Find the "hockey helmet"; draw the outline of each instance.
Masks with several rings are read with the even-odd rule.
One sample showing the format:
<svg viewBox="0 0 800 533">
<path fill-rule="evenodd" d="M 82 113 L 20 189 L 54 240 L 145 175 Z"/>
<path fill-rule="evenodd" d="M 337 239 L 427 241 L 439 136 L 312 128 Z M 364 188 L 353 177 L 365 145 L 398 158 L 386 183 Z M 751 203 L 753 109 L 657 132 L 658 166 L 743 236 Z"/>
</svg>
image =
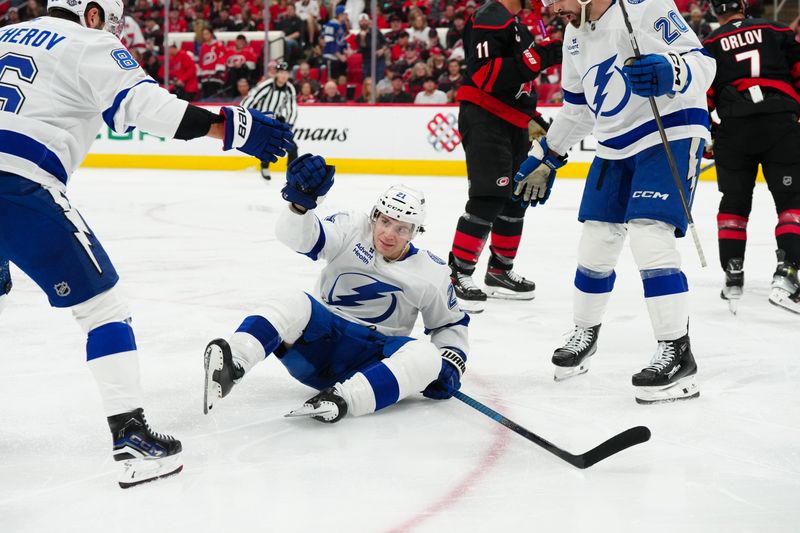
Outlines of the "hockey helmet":
<svg viewBox="0 0 800 533">
<path fill-rule="evenodd" d="M 371 220 L 375 221 L 380 213 L 393 219 L 412 224 L 411 239 L 424 230 L 424 224 L 426 213 L 425 197 L 422 192 L 402 184 L 398 184 L 391 187 L 378 198 L 371 212 Z"/>
<path fill-rule="evenodd" d="M 123 4 L 121 0 L 48 0 L 47 5 L 47 9 L 58 8 L 71 12 L 78 16 L 81 25 L 86 26 L 84 15 L 87 8 L 92 4 L 96 4 L 103 11 L 104 25 L 103 29 L 113 34 L 117 37 L 120 37 L 124 26 L 123 13 Z"/>
<path fill-rule="evenodd" d="M 718 16 L 743 11 L 743 7 L 746 6 L 746 0 L 710 0 L 711 9 L 714 15 Z"/>
</svg>

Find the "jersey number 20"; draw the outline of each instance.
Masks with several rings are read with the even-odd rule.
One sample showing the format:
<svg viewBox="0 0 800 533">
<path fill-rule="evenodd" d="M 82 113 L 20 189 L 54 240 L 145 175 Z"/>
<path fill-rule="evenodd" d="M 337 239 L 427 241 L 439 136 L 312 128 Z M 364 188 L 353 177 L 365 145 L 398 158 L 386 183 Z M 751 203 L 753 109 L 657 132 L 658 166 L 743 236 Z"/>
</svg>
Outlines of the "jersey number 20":
<svg viewBox="0 0 800 533">
<path fill-rule="evenodd" d="M 689 29 L 684 20 L 677 12 L 670 10 L 666 17 L 662 17 L 656 20 L 653 27 L 662 34 L 662 39 L 668 44 L 673 43 L 680 35 Z"/>
<path fill-rule="evenodd" d="M 38 70 L 32 58 L 28 56 L 12 53 L 7 53 L 0 58 L 0 111 L 4 111 L 14 113 L 18 113 L 25 99 L 24 95 L 18 86 L 14 84 L 8 83 L 2 80 L 10 78 L 8 72 L 14 72 L 19 80 L 29 83 L 33 82 L 38 72 Z"/>
</svg>

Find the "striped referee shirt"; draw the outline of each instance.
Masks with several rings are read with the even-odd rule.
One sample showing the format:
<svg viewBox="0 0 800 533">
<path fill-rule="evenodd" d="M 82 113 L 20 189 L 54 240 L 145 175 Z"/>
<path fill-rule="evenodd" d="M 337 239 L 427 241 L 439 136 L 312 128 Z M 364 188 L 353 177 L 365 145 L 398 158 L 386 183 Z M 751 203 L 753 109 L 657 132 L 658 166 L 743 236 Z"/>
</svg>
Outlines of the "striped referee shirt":
<svg viewBox="0 0 800 533">
<path fill-rule="evenodd" d="M 293 126 L 297 118 L 296 91 L 292 83 L 288 81 L 281 87 L 277 86 L 274 79 L 266 79 L 255 86 L 241 102 L 242 107 L 251 107 L 263 112 L 271 112 L 277 117 L 281 117 L 289 124 Z"/>
</svg>

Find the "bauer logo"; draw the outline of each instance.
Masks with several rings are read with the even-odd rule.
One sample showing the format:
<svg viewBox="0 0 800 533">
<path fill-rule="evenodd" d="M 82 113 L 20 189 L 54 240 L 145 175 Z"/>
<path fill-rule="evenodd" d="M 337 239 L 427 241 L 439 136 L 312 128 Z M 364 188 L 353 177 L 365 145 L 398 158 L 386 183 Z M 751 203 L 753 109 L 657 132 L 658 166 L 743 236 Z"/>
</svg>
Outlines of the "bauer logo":
<svg viewBox="0 0 800 533">
<path fill-rule="evenodd" d="M 633 198 L 658 199 L 663 200 L 667 200 L 669 197 L 669 193 L 663 193 L 656 191 L 643 191 L 634 191 L 632 195 Z"/>
<path fill-rule="evenodd" d="M 455 114 L 451 113 L 446 114 L 438 113 L 427 124 L 428 135 L 427 140 L 437 152 L 452 152 L 461 142 L 461 136 L 457 128 L 457 118 Z"/>
</svg>

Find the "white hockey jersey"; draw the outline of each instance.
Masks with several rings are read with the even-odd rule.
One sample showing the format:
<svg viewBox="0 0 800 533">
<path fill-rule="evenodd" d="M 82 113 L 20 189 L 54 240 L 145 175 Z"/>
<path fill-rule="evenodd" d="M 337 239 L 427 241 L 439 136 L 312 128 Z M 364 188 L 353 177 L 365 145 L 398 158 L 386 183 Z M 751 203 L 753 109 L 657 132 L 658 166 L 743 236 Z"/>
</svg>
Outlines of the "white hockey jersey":
<svg viewBox="0 0 800 533">
<path fill-rule="evenodd" d="M 444 261 L 430 252 L 411 246 L 410 252 L 403 260 L 392 262 L 385 261 L 373 247 L 372 224 L 365 213 L 338 213 L 321 220 L 311 210 L 302 216 L 286 209 L 278 221 L 275 234 L 282 243 L 314 260 L 321 259 L 327 262 L 321 273 L 313 295 L 332 312 L 349 320 L 369 326 L 386 335 L 405 336 L 410 334 L 420 313 L 426 332 L 431 334 L 431 340 L 438 348 L 449 347 L 468 353 L 467 326 L 470 318 L 460 310 L 449 276 L 449 270 Z"/>
<path fill-rule="evenodd" d="M 160 87 L 145 73 L 122 43 L 109 32 L 86 28 L 72 21 L 50 17 L 43 17 L 22 23 L 0 28 L 0 171 L 15 174 L 43 184 L 64 190 L 70 174 L 81 164 L 104 122 L 116 132 L 123 133 L 135 126 L 151 134 L 173 138 L 188 104 Z"/>
<path fill-rule="evenodd" d="M 592 131 L 598 142 L 597 156 L 606 159 L 623 159 L 661 142 L 648 98 L 633 95 L 622 70 L 625 60 L 634 55 L 619 3 L 615 0 L 598 21 L 585 23 L 581 30 L 567 23 L 563 46 L 562 85 L 564 96 L 564 105 L 548 131 L 547 144 L 558 153 L 563 154 Z M 689 68 L 689 81 L 682 92 L 672 98 L 665 96 L 657 97 L 656 101 L 669 141 L 697 137 L 709 140 L 709 118 L 705 95 L 715 76 L 716 62 L 704 50 L 697 37 L 684 21 L 671 0 L 624 0 L 642 54 L 680 53 Z"/>
</svg>

